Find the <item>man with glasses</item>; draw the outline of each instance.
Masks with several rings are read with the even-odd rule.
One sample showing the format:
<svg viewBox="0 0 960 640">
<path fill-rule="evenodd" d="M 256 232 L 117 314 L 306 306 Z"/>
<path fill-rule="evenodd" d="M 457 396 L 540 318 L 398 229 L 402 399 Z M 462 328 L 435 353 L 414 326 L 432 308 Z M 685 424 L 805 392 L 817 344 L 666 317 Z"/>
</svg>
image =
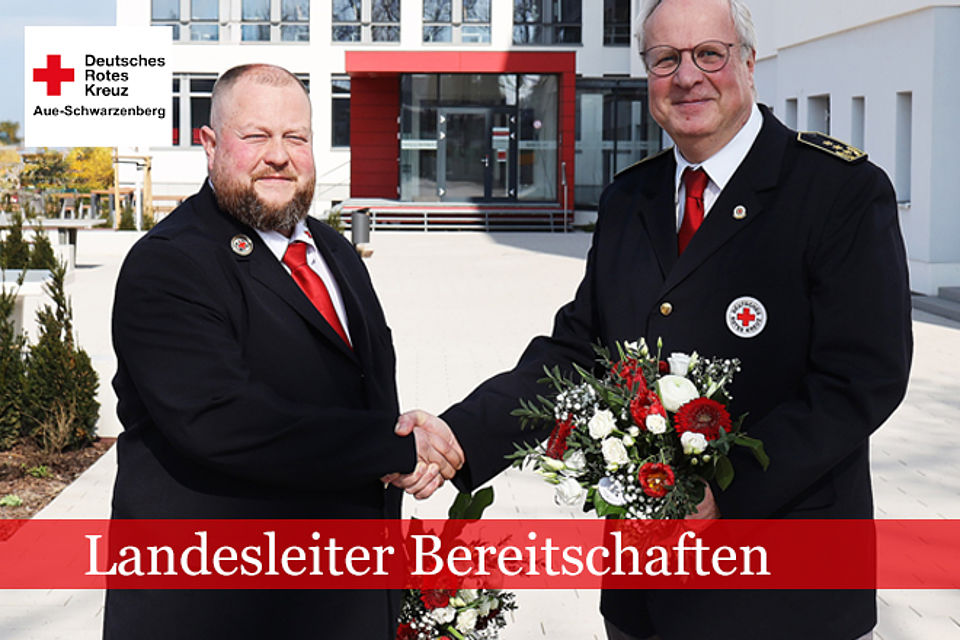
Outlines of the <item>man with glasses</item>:
<svg viewBox="0 0 960 640">
<path fill-rule="evenodd" d="M 622 172 L 604 192 L 585 275 L 573 301 L 558 311 L 552 335 L 534 339 L 513 371 L 491 379 L 441 416 L 456 433 L 468 460 L 454 482 L 476 486 L 501 470 L 515 440 L 547 435 L 522 433 L 511 413 L 520 397 L 531 399 L 544 390 L 537 382 L 545 366 L 592 366 L 592 343 L 663 338 L 664 353 L 694 351 L 743 361 L 733 387 L 732 415 L 747 414 L 745 429 L 763 441 L 772 462 L 766 472 L 748 454 L 733 452 L 736 478 L 725 492 L 711 485 L 696 516 L 722 518 L 871 518 L 873 514 L 867 438 L 893 411 L 905 393 L 912 351 L 908 280 L 894 194 L 888 179 L 862 152 L 821 134 L 799 134 L 788 129 L 754 99 L 755 36 L 748 8 L 737 0 L 646 0 L 641 8 L 638 38 L 648 72 L 650 111 L 676 145 Z M 663 640 L 852 640 L 869 635 L 876 622 L 875 593 L 870 590 L 822 591 L 706 591 L 692 590 L 604 591 L 601 606 L 610 639 L 659 638 Z"/>
</svg>

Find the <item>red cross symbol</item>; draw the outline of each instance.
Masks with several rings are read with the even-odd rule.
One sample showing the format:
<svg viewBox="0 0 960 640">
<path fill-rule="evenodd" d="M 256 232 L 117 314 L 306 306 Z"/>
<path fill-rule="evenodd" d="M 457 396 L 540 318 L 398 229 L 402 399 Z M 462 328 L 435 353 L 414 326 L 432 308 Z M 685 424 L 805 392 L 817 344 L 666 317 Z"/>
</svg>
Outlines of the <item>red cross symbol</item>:
<svg viewBox="0 0 960 640">
<path fill-rule="evenodd" d="M 741 312 L 735 317 L 742 322 L 743 327 L 749 327 L 752 322 L 756 319 L 756 315 L 751 311 L 749 307 L 744 307 Z"/>
<path fill-rule="evenodd" d="M 74 68 L 61 68 L 61 55 L 47 55 L 47 68 L 34 68 L 33 73 L 33 78 L 34 82 L 47 82 L 47 96 L 61 96 L 61 83 L 66 82 L 73 82 L 75 77 Z"/>
</svg>

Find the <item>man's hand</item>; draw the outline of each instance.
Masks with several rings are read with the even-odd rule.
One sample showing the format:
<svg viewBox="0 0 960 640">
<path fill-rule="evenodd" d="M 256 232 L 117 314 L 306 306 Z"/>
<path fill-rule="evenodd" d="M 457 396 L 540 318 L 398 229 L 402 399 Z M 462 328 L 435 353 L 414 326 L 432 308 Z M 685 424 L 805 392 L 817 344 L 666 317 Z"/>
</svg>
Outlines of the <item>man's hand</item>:
<svg viewBox="0 0 960 640">
<path fill-rule="evenodd" d="M 430 496 L 443 484 L 444 479 L 451 479 L 464 463 L 464 454 L 451 429 L 443 420 L 422 410 L 413 410 L 400 415 L 395 433 L 403 438 L 413 433 L 416 440 L 418 463 L 416 469 L 410 474 L 391 474 L 382 478 L 383 482 L 403 489 L 418 499 L 424 499 Z"/>
<path fill-rule="evenodd" d="M 719 519 L 721 516 L 719 509 L 715 502 L 711 487 L 708 483 L 704 482 L 705 488 L 705 492 L 703 500 L 698 504 L 696 513 L 686 516 L 686 519 Z"/>
</svg>

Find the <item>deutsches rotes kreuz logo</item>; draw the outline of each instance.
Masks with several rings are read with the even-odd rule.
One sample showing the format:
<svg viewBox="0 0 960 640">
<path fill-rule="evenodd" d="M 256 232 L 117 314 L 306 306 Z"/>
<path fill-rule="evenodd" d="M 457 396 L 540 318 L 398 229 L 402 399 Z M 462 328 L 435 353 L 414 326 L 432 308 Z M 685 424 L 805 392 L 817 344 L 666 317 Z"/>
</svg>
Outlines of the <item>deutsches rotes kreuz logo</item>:
<svg viewBox="0 0 960 640">
<path fill-rule="evenodd" d="M 729 304 L 726 313 L 726 322 L 731 332 L 742 338 L 753 338 L 760 334 L 766 326 L 768 317 L 764 305 L 756 298 L 745 296 L 736 299 Z"/>
</svg>

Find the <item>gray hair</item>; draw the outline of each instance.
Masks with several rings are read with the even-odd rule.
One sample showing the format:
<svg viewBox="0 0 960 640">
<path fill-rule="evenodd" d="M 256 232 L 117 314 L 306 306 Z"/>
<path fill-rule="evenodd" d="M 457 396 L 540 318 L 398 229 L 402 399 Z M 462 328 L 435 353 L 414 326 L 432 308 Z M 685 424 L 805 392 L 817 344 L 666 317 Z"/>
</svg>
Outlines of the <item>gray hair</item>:
<svg viewBox="0 0 960 640">
<path fill-rule="evenodd" d="M 741 0 L 727 0 L 731 15 L 740 44 L 745 48 L 757 52 L 757 39 L 751 13 L 747 5 Z M 641 53 L 645 50 L 645 32 L 646 24 L 652 14 L 664 0 L 641 0 L 636 20 L 635 36 Z"/>
<path fill-rule="evenodd" d="M 309 95 L 302 81 L 289 71 L 276 65 L 258 63 L 235 66 L 219 76 L 213 87 L 211 97 L 210 126 L 217 130 L 220 123 L 220 114 L 224 97 L 228 93 L 230 88 L 243 78 L 247 78 L 251 81 L 260 84 L 278 87 L 282 86 L 295 85 L 300 87 L 309 100 Z"/>
</svg>

